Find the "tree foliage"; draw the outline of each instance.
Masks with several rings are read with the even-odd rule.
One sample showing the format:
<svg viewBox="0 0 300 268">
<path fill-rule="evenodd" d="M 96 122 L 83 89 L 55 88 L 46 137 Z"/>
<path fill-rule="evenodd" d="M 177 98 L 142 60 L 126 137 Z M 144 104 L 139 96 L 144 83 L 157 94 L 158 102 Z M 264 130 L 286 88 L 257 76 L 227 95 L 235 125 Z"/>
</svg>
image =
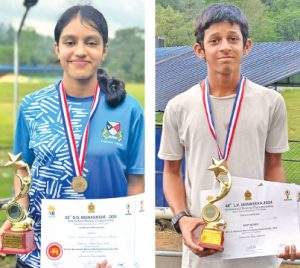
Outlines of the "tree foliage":
<svg viewBox="0 0 300 268">
<path fill-rule="evenodd" d="M 223 2 L 231 3 L 240 7 L 246 15 L 248 19 L 250 32 L 250 36 L 255 42 L 270 41 L 289 41 L 300 40 L 300 0 L 235 0 L 204 0 L 200 1 L 192 0 L 157 0 L 156 11 L 156 32 L 157 36 L 165 38 L 165 46 L 171 46 L 190 45 L 194 42 L 193 33 L 193 21 L 197 14 L 206 6 L 213 3 Z"/>
<path fill-rule="evenodd" d="M 116 32 L 115 38 L 114 38 L 109 42 L 108 53 L 107 61 L 104 63 L 104 67 L 107 68 L 112 75 L 117 76 L 127 81 L 131 81 L 142 82 L 144 81 L 144 32 L 142 29 L 134 27 L 134 28 L 123 29 Z"/>
<path fill-rule="evenodd" d="M 144 82 L 144 33 L 142 29 L 136 28 L 130 28 L 117 31 L 114 38 L 110 40 L 109 45 L 108 57 L 104 65 L 112 75 L 120 77 L 127 81 L 140 82 Z M 46 66 L 58 64 L 57 59 L 52 46 L 54 41 L 51 37 L 38 34 L 33 28 L 26 27 L 22 32 L 19 41 L 19 65 L 36 66 Z M 0 24 L 0 65 L 13 65 L 15 31 L 12 26 Z"/>
<path fill-rule="evenodd" d="M 193 31 L 194 26 L 192 20 L 186 18 L 186 16 L 182 13 L 173 9 L 172 7 L 168 6 L 164 8 L 158 5 L 156 9 L 156 35 L 160 37 L 164 37 L 165 42 L 165 46 L 177 46 L 188 45 L 192 44 L 194 40 Z"/>
</svg>

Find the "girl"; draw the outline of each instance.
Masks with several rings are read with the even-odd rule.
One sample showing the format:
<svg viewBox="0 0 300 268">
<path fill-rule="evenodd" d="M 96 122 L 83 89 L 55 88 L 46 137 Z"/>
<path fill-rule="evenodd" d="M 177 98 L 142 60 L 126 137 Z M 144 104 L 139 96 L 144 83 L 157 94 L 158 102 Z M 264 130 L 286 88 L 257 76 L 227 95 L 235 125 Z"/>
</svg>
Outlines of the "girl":
<svg viewBox="0 0 300 268">
<path fill-rule="evenodd" d="M 23 152 L 23 161 L 31 165 L 32 185 L 28 198 L 23 198 L 20 202 L 29 210 L 29 215 L 35 222 L 34 226 L 36 249 L 28 254 L 18 256 L 17 267 L 40 267 L 40 260 L 41 200 L 45 198 L 79 199 L 90 198 L 109 198 L 137 194 L 144 191 L 144 122 L 142 108 L 136 100 L 126 94 L 123 82 L 114 78 L 110 78 L 104 70 L 98 69 L 107 54 L 108 30 L 106 20 L 100 12 L 92 7 L 86 6 L 74 6 L 65 11 L 57 22 L 54 33 L 55 37 L 54 49 L 64 71 L 63 79 L 56 84 L 40 90 L 25 97 L 20 106 L 14 145 L 14 154 Z M 10 226 L 10 222 L 6 221 L 0 230 L 0 235 Z M 19 193 L 18 180 L 15 180 L 15 192 Z M 27 175 L 25 171 L 20 171 L 23 177 Z M 104 263 L 99 267 L 105 267 Z"/>
</svg>

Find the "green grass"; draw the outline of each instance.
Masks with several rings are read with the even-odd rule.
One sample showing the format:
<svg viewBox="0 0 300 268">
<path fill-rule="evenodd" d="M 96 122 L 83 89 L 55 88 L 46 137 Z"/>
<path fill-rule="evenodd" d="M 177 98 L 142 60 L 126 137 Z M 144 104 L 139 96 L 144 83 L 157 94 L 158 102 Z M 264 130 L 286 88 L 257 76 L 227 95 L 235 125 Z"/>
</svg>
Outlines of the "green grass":
<svg viewBox="0 0 300 268">
<path fill-rule="evenodd" d="M 284 97 L 287 109 L 288 115 L 288 123 L 289 129 L 288 136 L 289 134 L 289 139 L 296 139 L 300 140 L 300 89 L 296 90 L 287 90 L 282 92 L 283 97 Z"/>
</svg>

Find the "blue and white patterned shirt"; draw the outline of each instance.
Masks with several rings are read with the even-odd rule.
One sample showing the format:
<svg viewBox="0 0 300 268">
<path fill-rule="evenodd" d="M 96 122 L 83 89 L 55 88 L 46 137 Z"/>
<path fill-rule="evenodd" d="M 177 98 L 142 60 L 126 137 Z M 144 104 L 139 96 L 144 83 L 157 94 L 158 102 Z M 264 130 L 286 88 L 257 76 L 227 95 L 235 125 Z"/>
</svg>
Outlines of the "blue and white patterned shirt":
<svg viewBox="0 0 300 268">
<path fill-rule="evenodd" d="M 104 93 L 93 117 L 90 122 L 90 126 L 86 157 L 83 174 L 88 182 L 88 189 L 83 193 L 78 193 L 73 190 L 71 185 L 72 179 L 75 175 L 74 169 L 72 164 L 63 124 L 56 86 L 53 85 L 28 95 L 24 98 L 20 106 L 15 135 L 14 153 L 23 152 L 23 161 L 31 165 L 32 179 L 32 184 L 29 194 L 29 216 L 35 221 L 34 230 L 37 249 L 26 255 L 18 256 L 29 265 L 33 267 L 40 267 L 41 199 L 74 199 L 97 198 L 109 198 L 127 196 L 127 174 L 144 174 L 144 120 L 142 106 L 132 97 L 127 95 L 123 103 L 112 109 L 106 102 Z M 88 119 L 93 97 L 79 98 L 67 96 L 72 125 L 77 145 L 78 146 Z"/>
</svg>

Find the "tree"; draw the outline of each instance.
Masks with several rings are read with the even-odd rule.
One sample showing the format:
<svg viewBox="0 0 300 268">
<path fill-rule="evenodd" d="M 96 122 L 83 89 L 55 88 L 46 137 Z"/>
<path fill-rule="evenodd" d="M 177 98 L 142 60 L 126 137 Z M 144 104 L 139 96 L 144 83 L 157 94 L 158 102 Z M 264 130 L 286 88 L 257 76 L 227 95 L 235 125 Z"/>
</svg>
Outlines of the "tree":
<svg viewBox="0 0 300 268">
<path fill-rule="evenodd" d="M 103 67 L 107 68 L 110 75 L 117 76 L 127 81 L 144 82 L 144 31 L 139 28 L 135 27 L 133 28 L 123 29 L 116 32 L 115 37 L 109 43 L 108 52 L 108 56 L 106 62 L 104 62 Z"/>
<path fill-rule="evenodd" d="M 249 24 L 250 37 L 255 41 L 261 42 L 270 41 L 300 40 L 300 0 L 253 0 L 249 1 L 245 0 L 185 0 L 159 0 L 156 9 L 156 15 L 157 19 L 156 30 L 157 35 L 165 38 L 165 43 L 169 46 L 188 45 L 193 43 L 192 31 L 193 27 L 192 22 L 196 14 L 205 6 L 211 4 L 224 2 L 233 4 L 241 8 L 247 17 Z"/>
<path fill-rule="evenodd" d="M 19 57 L 20 65 L 29 65 L 33 66 L 44 65 L 50 65 L 49 59 L 55 57 L 52 45 L 54 41 L 51 37 L 41 35 L 36 32 L 34 28 L 26 27 L 22 32 L 20 38 L 20 42 Z"/>
<path fill-rule="evenodd" d="M 164 8 L 167 8 L 169 6 L 173 8 L 173 9 L 178 11 L 183 12 L 185 11 L 185 7 L 184 6 L 186 1 L 184 0 L 156 0 L 156 6 L 158 6 L 158 5 Z"/>
<path fill-rule="evenodd" d="M 1 65 L 12 65 L 14 52 L 13 50 L 13 46 L 9 45 L 1 45 L 0 48 L 0 59 Z"/>
<path fill-rule="evenodd" d="M 300 9 L 289 8 L 285 8 L 287 9 L 282 10 L 280 14 L 278 14 L 274 17 L 275 23 L 276 31 L 278 35 L 282 41 L 286 40 L 295 41 L 299 41 L 300 39 Z"/>
<path fill-rule="evenodd" d="M 160 37 L 164 37 L 166 46 L 175 46 L 190 45 L 194 43 L 194 35 L 193 31 L 194 27 L 193 21 L 182 13 L 173 9 L 173 8 L 169 6 L 165 8 L 157 4 L 156 11 L 156 35 Z"/>
<path fill-rule="evenodd" d="M 275 31 L 275 25 L 272 19 L 269 15 L 268 7 L 259 0 L 254 0 L 250 1 L 243 1 L 238 5 L 245 14 L 248 20 L 249 26 L 249 35 L 253 40 L 258 42 L 273 41 L 277 41 L 278 37 Z"/>
</svg>

